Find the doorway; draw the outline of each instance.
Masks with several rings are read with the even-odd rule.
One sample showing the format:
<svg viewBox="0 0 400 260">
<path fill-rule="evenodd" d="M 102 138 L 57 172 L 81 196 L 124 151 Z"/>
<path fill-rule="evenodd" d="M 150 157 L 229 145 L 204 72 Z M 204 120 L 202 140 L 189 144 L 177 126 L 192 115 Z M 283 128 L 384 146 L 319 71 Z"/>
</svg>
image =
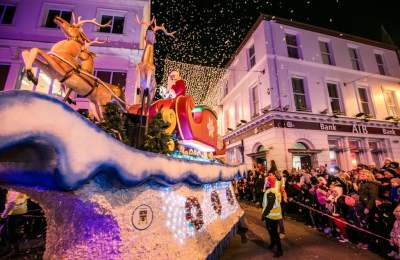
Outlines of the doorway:
<svg viewBox="0 0 400 260">
<path fill-rule="evenodd" d="M 303 142 L 296 142 L 293 147 L 293 148 L 289 149 L 289 151 L 292 155 L 292 167 L 295 169 L 307 169 L 307 170 L 311 169 L 317 165 L 318 163 L 316 160 L 316 154 L 320 152 L 321 152 L 321 150 L 313 149 L 311 149 L 308 145 Z"/>
<path fill-rule="evenodd" d="M 311 169 L 312 167 L 312 160 L 311 155 L 306 154 L 304 155 L 293 155 L 293 168 L 298 169 Z"/>
</svg>

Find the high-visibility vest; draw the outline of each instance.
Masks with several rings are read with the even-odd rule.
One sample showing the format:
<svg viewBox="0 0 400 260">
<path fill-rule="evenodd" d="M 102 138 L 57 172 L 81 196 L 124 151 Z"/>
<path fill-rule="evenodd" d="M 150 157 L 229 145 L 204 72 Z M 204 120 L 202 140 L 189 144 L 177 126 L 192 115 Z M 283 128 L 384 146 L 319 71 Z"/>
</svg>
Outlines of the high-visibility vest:
<svg viewBox="0 0 400 260">
<path fill-rule="evenodd" d="M 281 194 L 279 191 L 278 193 L 275 187 L 267 190 L 266 193 L 267 195 L 270 191 L 271 192 L 275 194 L 275 201 L 273 207 L 270 212 L 267 216 L 267 218 L 274 220 L 278 220 L 282 219 L 281 200 Z"/>
<path fill-rule="evenodd" d="M 275 188 L 276 192 L 281 193 L 281 181 L 277 180 L 275 182 Z"/>
</svg>

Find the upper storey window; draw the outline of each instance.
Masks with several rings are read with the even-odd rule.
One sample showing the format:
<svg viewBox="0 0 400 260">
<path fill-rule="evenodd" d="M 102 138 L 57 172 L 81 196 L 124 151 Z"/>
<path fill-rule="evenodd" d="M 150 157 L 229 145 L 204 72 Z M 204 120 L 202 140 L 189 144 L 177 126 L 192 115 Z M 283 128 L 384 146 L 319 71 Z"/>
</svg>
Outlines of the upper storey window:
<svg viewBox="0 0 400 260">
<path fill-rule="evenodd" d="M 72 8 L 71 8 L 67 6 L 52 5 L 48 5 L 50 6 L 45 6 L 45 9 L 43 13 L 42 27 L 51 28 L 57 28 L 57 25 L 54 21 L 55 17 L 58 16 L 69 22 L 71 21 L 72 13 Z"/>
<path fill-rule="evenodd" d="M 16 8 L 16 6 L 14 5 L 4 4 L 0 4 L 0 23 L 3 24 L 12 24 Z"/>
<path fill-rule="evenodd" d="M 107 33 L 119 34 L 123 34 L 124 33 L 124 29 L 125 19 L 126 12 L 121 11 L 107 10 L 100 10 L 98 13 L 98 20 L 101 24 L 105 24 L 111 21 L 111 27 L 101 27 L 97 30 L 100 32 Z"/>
<path fill-rule="evenodd" d="M 349 53 L 352 65 L 352 68 L 355 70 L 362 70 L 361 60 L 360 57 L 358 49 L 353 47 L 349 47 Z"/>
<path fill-rule="evenodd" d="M 289 57 L 298 59 L 302 58 L 300 56 L 300 51 L 299 49 L 297 36 L 293 34 L 286 34 L 285 38 L 286 40 L 288 55 Z"/>
<path fill-rule="evenodd" d="M 387 73 L 385 67 L 383 55 L 378 53 L 375 53 L 375 58 L 378 68 L 380 74 L 383 75 L 387 75 Z"/>
<path fill-rule="evenodd" d="M 251 47 L 247 50 L 248 62 L 248 68 L 250 69 L 255 66 L 256 62 L 255 49 L 254 44 L 250 46 Z"/>
<path fill-rule="evenodd" d="M 329 42 L 321 41 L 320 40 L 319 44 L 321 55 L 322 61 L 324 64 L 333 65 L 334 65 L 333 55 L 331 50 Z"/>
</svg>

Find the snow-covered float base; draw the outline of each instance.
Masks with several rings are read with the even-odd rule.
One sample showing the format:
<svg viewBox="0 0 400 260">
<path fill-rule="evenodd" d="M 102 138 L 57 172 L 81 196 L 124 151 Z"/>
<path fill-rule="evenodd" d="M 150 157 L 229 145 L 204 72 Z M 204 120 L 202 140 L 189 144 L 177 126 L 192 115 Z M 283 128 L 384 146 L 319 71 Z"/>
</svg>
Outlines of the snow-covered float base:
<svg viewBox="0 0 400 260">
<path fill-rule="evenodd" d="M 44 259 L 200 259 L 213 258 L 218 255 L 219 249 L 234 232 L 243 213 L 234 197 L 230 196 L 234 193 L 229 182 L 221 182 L 194 188 L 183 184 L 178 184 L 167 188 L 154 185 L 143 185 L 135 188 L 121 189 L 110 187 L 105 187 L 101 178 L 97 178 L 76 191 L 66 192 L 50 191 L 19 187 L 17 189 L 28 194 L 43 207 L 46 215 L 47 222 L 46 247 Z M 199 203 L 204 223 L 196 228 L 195 221 L 200 219 L 198 208 L 193 204 L 187 204 L 188 198 L 196 198 Z M 219 197 L 220 203 L 215 203 L 215 197 Z M 188 215 L 194 218 L 188 220 Z"/>
<path fill-rule="evenodd" d="M 127 146 L 115 140 L 63 103 L 46 95 L 24 91 L 0 92 L 0 184 L 26 193 L 44 208 L 47 220 L 47 226 L 45 259 L 193 259 L 215 258 L 235 230 L 236 225 L 243 213 L 234 197 L 230 181 L 244 171 L 244 167 L 230 167 L 222 165 L 185 161 L 157 154 L 147 153 Z"/>
</svg>

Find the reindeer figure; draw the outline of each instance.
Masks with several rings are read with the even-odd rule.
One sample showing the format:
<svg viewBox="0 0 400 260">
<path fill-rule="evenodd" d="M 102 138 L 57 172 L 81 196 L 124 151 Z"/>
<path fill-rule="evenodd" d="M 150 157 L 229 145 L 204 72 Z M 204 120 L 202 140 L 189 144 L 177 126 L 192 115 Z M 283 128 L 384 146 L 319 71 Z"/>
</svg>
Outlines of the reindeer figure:
<svg viewBox="0 0 400 260">
<path fill-rule="evenodd" d="M 77 22 L 74 14 L 72 14 L 73 24 L 69 23 L 60 17 L 56 17 L 54 21 L 65 35 L 66 35 L 67 39 L 58 42 L 52 46 L 51 50 L 47 53 L 37 48 L 33 48 L 29 50 L 23 50 L 22 55 L 28 79 L 36 85 L 38 84 L 38 79 L 33 75 L 32 70 L 33 64 L 36 63 L 41 70 L 42 70 L 53 79 L 58 79 L 61 83 L 66 79 L 65 77 L 72 71 L 77 70 L 79 66 L 78 57 L 82 50 L 85 41 L 90 41 L 83 31 L 82 27 L 84 24 L 91 23 L 101 27 L 110 26 L 110 23 L 103 25 L 97 23 L 95 19 L 89 20 L 81 20 L 79 16 Z M 64 62 L 63 60 L 67 61 L 68 63 Z"/>
<path fill-rule="evenodd" d="M 115 85 L 106 83 L 102 83 L 99 79 L 89 76 L 93 74 L 94 70 L 94 59 L 97 55 L 95 53 L 90 51 L 89 47 L 94 44 L 102 44 L 108 41 L 99 41 L 97 37 L 94 41 L 85 42 L 83 49 L 79 56 L 81 63 L 79 74 L 75 74 L 71 76 L 71 82 L 80 82 L 80 79 L 84 81 L 81 85 L 75 86 L 69 86 L 80 95 L 84 95 L 88 97 L 91 106 L 91 110 L 97 119 L 102 120 L 102 115 L 103 107 L 107 104 L 112 101 L 113 96 L 116 96 L 118 101 L 124 101 L 124 91 L 122 87 Z M 122 102 L 117 103 L 121 105 Z M 89 84 L 91 86 L 86 86 Z M 124 109 L 126 107 L 121 107 Z M 126 103 L 122 103 L 124 105 Z"/>
<path fill-rule="evenodd" d="M 150 106 L 155 93 L 155 76 L 154 53 L 154 46 L 156 38 L 156 32 L 159 30 L 163 31 L 167 36 L 174 37 L 175 32 L 167 32 L 167 31 L 162 23 L 161 26 L 157 26 L 155 17 L 154 16 L 150 22 L 140 21 L 136 15 L 136 23 L 147 26 L 146 34 L 145 39 L 146 43 L 142 57 L 141 62 L 137 66 L 136 89 L 139 85 L 142 95 L 142 102 L 141 115 L 147 115 Z"/>
<path fill-rule="evenodd" d="M 102 112 L 101 105 L 111 100 L 111 96 L 113 96 L 122 103 L 126 103 L 120 97 L 122 94 L 118 86 L 110 86 L 93 76 L 93 55 L 88 51 L 88 47 L 96 41 L 91 42 L 81 28 L 83 24 L 90 23 L 94 24 L 100 27 L 110 26 L 110 22 L 104 25 L 98 24 L 95 18 L 90 20 L 81 20 L 80 16 L 76 22 L 75 15 L 73 15 L 73 23 L 72 25 L 59 17 L 55 17 L 55 22 L 67 36 L 67 39 L 59 42 L 54 45 L 49 53 L 47 53 L 37 48 L 23 51 L 22 55 L 24 61 L 28 79 L 37 84 L 38 80 L 33 74 L 31 70 L 34 63 L 42 70 L 52 78 L 58 80 L 62 83 L 64 88 L 68 86 L 69 90 L 66 96 L 67 99 L 71 89 L 82 96 L 88 97 L 91 102 L 90 107 L 93 114 L 98 121 L 102 121 Z M 80 69 L 81 65 L 79 59 L 83 60 L 83 69 Z"/>
</svg>

